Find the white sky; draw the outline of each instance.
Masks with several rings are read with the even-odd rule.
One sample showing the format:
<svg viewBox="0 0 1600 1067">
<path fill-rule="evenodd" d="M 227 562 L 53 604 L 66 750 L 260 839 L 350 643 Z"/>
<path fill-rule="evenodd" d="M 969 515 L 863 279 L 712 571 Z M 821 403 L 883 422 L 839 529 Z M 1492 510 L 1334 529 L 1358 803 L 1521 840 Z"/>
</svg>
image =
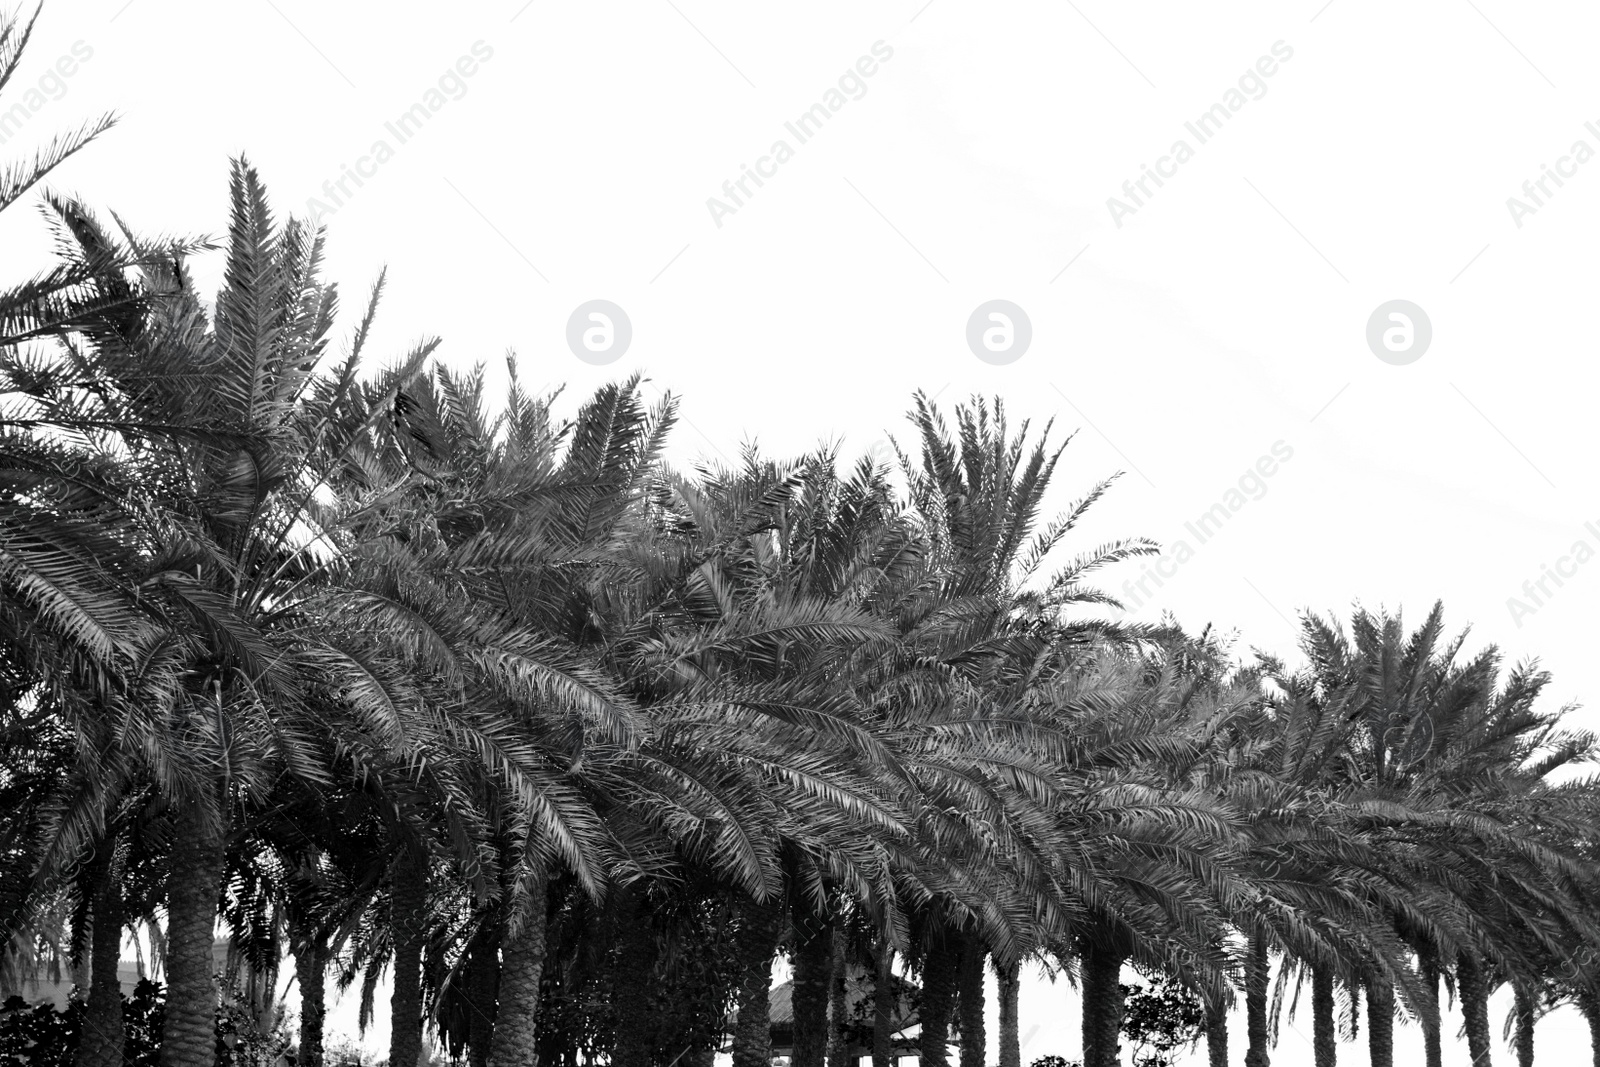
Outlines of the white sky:
<svg viewBox="0 0 1600 1067">
<path fill-rule="evenodd" d="M 224 232 L 228 157 L 247 151 L 283 212 L 297 212 L 384 137 L 395 153 L 330 216 L 330 267 L 352 314 L 381 265 L 391 270 L 375 351 L 390 359 L 423 334 L 444 336 L 443 358 L 460 366 L 517 349 L 530 384 L 568 382 L 571 398 L 635 368 L 685 398 L 675 458 L 733 453 L 747 436 L 782 454 L 841 436 L 852 451 L 881 445 L 920 386 L 948 403 L 976 391 L 1003 394 L 1015 414 L 1080 429 L 1056 494 L 1062 505 L 1102 474 L 1127 469 L 1076 545 L 1137 533 L 1172 544 L 1280 440 L 1294 455 L 1137 613 L 1239 629 L 1244 643 L 1288 653 L 1302 605 L 1347 614 L 1351 601 L 1404 607 L 1417 620 L 1441 596 L 1453 622 L 1516 659 L 1537 654 L 1554 673 L 1553 700 L 1593 701 L 1600 673 L 1589 654 L 1600 562 L 1584 564 L 1538 610 L 1515 621 L 1506 602 L 1581 539 L 1600 549 L 1600 511 L 1591 464 L 1593 236 L 1600 208 L 1600 163 L 1581 166 L 1518 227 L 1506 202 L 1583 140 L 1600 151 L 1592 43 L 1600 16 L 1588 5 L 1458 0 L 1393 5 L 1360 0 L 1211 4 L 819 2 L 781 7 L 695 0 L 592 4 L 513 0 L 454 5 L 295 0 L 54 0 L 5 103 L 15 105 L 78 40 L 94 54 L 46 92 L 3 157 L 107 108 L 126 117 L 55 182 L 148 232 Z M 564 344 L 567 316 L 595 297 L 618 303 L 633 321 L 633 346 L 609 367 L 579 362 Z M 1392 298 L 1420 304 L 1434 326 L 1430 350 L 1408 367 L 1379 362 L 1364 341 L 1368 315 Z M 995 297 L 1018 303 L 1032 319 L 1032 348 L 1005 367 L 978 361 L 964 341 L 968 315 Z M 894 52 L 808 144 L 784 130 L 881 40 Z M 1185 130 L 1281 40 L 1293 54 L 1205 145 Z M 405 145 L 385 130 L 478 43 L 491 52 Z M 1105 202 L 1183 137 L 1195 152 L 1140 210 L 1116 224 Z M 705 202 L 783 138 L 794 153 L 719 229 Z M 1044 986 L 1025 1003 L 1042 1029 L 1025 1055 L 1076 1051 L 1076 1010 Z M 37 217 L 19 207 L 0 221 L 4 278 L 39 267 L 46 247 Z M 1279 1062 L 1309 1062 L 1309 1047 L 1286 1034 Z M 1567 1033 L 1554 1018 L 1540 1030 L 1546 1053 Z"/>
</svg>

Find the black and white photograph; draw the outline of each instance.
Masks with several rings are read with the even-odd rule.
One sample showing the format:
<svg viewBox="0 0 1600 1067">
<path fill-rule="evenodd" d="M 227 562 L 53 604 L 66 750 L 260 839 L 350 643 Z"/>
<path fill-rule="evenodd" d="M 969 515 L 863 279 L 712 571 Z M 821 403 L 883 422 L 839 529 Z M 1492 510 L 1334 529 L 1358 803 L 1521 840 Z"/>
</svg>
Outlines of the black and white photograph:
<svg viewBox="0 0 1600 1067">
<path fill-rule="evenodd" d="M 1563 0 L 913 1 L 750 5 L 721 0 L 0 0 L 0 1067 L 1571 1067 L 1600 1060 L 1600 482 L 1596 474 L 1600 181 L 1600 7 Z"/>
</svg>

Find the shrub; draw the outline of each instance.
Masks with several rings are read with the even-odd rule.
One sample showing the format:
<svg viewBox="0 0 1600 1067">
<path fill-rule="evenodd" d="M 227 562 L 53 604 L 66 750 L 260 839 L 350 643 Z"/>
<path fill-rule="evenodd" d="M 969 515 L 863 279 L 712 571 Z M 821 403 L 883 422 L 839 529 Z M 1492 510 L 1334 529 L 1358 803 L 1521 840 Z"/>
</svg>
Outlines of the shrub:
<svg viewBox="0 0 1600 1067">
<path fill-rule="evenodd" d="M 11 997 L 0 1006 L 0 1067 L 73 1067 L 85 1006 L 76 989 L 62 1012 L 47 1004 L 29 1006 L 19 997 Z M 241 1004 L 232 1001 L 219 1007 L 217 1018 L 217 1060 L 219 1067 L 272 1067 L 280 1062 L 290 1043 L 281 1025 L 270 1034 L 261 1034 L 252 1014 Z M 164 1013 L 164 987 L 159 983 L 142 978 L 131 996 L 123 995 L 123 1011 L 126 1034 L 124 1067 L 157 1067 L 160 1035 Z"/>
<path fill-rule="evenodd" d="M 1126 999 L 1126 1012 L 1122 1033 L 1133 1045 L 1132 1063 L 1137 1067 L 1173 1067 L 1173 1053 L 1180 1049 L 1192 1048 L 1204 1033 L 1205 1012 L 1197 997 L 1183 985 L 1163 976 L 1153 980 L 1149 988 L 1136 984 L 1121 986 Z"/>
<path fill-rule="evenodd" d="M 71 1067 L 76 1052 L 85 1006 L 82 999 L 75 990 L 65 1009 L 59 1012 L 51 1004 L 29 1005 L 15 995 L 0 1006 L 0 1065 L 7 1067 L 26 1064 L 30 1067 Z M 124 1063 L 129 1067 L 156 1067 L 164 994 L 158 983 L 142 980 L 131 997 L 123 996 L 123 1009 L 127 1035 Z"/>
</svg>

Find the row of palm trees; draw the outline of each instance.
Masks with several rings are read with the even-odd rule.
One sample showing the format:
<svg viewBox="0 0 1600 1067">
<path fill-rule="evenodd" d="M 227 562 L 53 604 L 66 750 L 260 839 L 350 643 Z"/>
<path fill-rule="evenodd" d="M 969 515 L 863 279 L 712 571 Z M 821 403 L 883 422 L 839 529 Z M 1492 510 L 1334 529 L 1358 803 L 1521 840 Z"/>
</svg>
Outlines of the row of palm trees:
<svg viewBox="0 0 1600 1067">
<path fill-rule="evenodd" d="M 214 1064 L 219 920 L 263 1007 L 289 964 L 298 980 L 299 1064 L 320 1065 L 326 983 L 361 986 L 366 1018 L 385 975 L 391 990 L 390 1063 L 417 1063 L 426 1031 L 472 1065 L 701 1062 L 728 1047 L 737 1067 L 768 1067 L 772 962 L 791 959 L 794 1067 L 840 1067 L 858 1042 L 886 1067 L 905 974 L 916 978 L 923 1063 L 985 1065 L 984 972 L 999 974 L 1001 1067 L 1019 1067 L 1018 968 L 1032 958 L 1070 969 L 1082 991 L 1086 1067 L 1117 1064 L 1125 966 L 1172 977 L 1206 1004 L 1211 1063 L 1228 1063 L 1227 1006 L 1245 998 L 1247 1065 L 1267 1064 L 1278 1012 L 1309 982 L 1319 1067 L 1335 1062 L 1339 1026 L 1364 1004 L 1372 1063 L 1392 1064 L 1396 1016 L 1418 1022 L 1429 1067 L 1441 1063 L 1442 985 L 1458 995 L 1475 1063 L 1490 1057 L 1489 993 L 1509 983 L 1525 1062 L 1537 1014 L 1569 999 L 1589 1014 L 1600 1064 L 1600 887 L 1594 855 L 1594 739 L 1539 703 L 1546 675 L 1449 637 L 1438 606 L 1413 631 L 1395 614 L 1357 610 L 1347 625 L 1305 615 L 1300 667 L 1257 655 L 1241 663 L 1213 632 L 1107 622 L 1096 573 L 1156 548 L 1134 538 L 1057 556 L 1109 479 L 1049 518 L 1043 504 L 1065 447 L 978 398 L 947 416 L 919 393 L 895 464 L 845 463 L 831 446 L 785 462 L 748 449 L 737 465 L 677 471 L 662 459 L 677 403 L 646 400 L 638 377 L 601 388 L 565 419 L 508 364 L 506 389 L 436 363 L 431 339 L 374 372 L 366 360 L 381 278 L 337 351 L 338 293 L 321 279 L 322 234 L 273 217 L 255 171 L 234 164 L 223 288 L 209 304 L 195 290 L 187 262 L 208 244 L 147 241 L 67 198 L 45 196 L 62 262 L 0 297 L 0 915 L 0 982 L 69 959 L 88 962 L 82 1067 L 121 1063 L 125 1037 L 115 965 L 127 930 L 154 934 L 167 978 L 161 1064 Z M 0 205 L 12 203 L 78 142 L 0 179 Z M 851 1016 L 842 978 L 875 977 L 872 1010 Z M 0 86 L 26 33 L 0 32 Z"/>
</svg>

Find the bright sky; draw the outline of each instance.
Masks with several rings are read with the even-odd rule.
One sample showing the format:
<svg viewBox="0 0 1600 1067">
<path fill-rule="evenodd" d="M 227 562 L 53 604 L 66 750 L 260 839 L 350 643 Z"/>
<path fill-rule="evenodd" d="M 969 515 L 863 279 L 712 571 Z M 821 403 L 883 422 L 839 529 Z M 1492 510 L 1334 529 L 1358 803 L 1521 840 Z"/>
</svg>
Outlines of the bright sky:
<svg viewBox="0 0 1600 1067">
<path fill-rule="evenodd" d="M 780 8 L 706 0 L 646 0 L 608 5 L 509 0 L 456 5 L 295 0 L 53 0 L 6 103 L 25 105 L 22 126 L 0 124 L 5 158 L 107 108 L 125 120 L 55 182 L 151 233 L 223 232 L 228 158 L 244 151 L 259 166 L 281 212 L 304 213 L 322 199 L 330 265 L 351 313 L 383 264 L 391 283 L 374 350 L 389 358 L 434 333 L 453 366 L 518 352 L 531 384 L 567 382 L 571 398 L 634 369 L 685 398 L 676 458 L 731 456 L 747 437 L 783 454 L 841 436 L 851 451 L 883 446 L 918 387 L 948 403 L 976 391 L 1004 395 L 1014 413 L 1078 432 L 1056 499 L 1062 505 L 1104 473 L 1128 471 L 1076 544 L 1141 533 L 1172 547 L 1160 588 L 1148 578 L 1136 614 L 1239 629 L 1243 643 L 1288 653 L 1300 607 L 1402 606 L 1416 619 L 1443 597 L 1453 624 L 1554 671 L 1553 700 L 1597 702 L 1590 632 L 1600 586 L 1600 507 L 1591 466 L 1593 233 L 1600 216 L 1600 77 L 1590 53 L 1600 15 L 1588 5 L 1456 0 L 1129 5 L 830 0 Z M 592 299 L 620 306 L 632 326 L 629 348 L 604 367 L 578 359 L 567 345 L 569 317 Z M 993 299 L 1026 313 L 1032 344 L 984 361 L 968 346 L 968 318 Z M 1037 987 L 1025 1002 L 1041 1029 L 1026 1054 L 1076 1051 L 1076 1013 L 1062 990 Z M 37 269 L 47 245 L 33 213 L 13 209 L 1 224 L 4 278 Z M 1545 1051 L 1581 1032 L 1574 1018 L 1541 1026 Z M 1308 1046 L 1286 1034 L 1279 1062 L 1309 1062 Z M 1204 542 L 1185 526 L 1222 504 Z"/>
</svg>

